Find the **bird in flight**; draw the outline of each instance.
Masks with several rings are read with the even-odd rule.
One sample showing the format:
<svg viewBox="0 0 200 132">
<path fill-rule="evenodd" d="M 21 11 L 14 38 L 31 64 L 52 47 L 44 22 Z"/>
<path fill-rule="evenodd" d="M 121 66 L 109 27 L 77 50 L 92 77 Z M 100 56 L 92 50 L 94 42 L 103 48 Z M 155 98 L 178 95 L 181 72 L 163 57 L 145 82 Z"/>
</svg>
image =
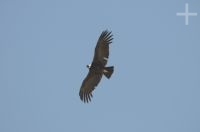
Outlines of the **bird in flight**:
<svg viewBox="0 0 200 132">
<path fill-rule="evenodd" d="M 92 64 L 87 65 L 87 67 L 89 70 L 89 71 L 86 77 L 83 81 L 81 86 L 79 94 L 80 98 L 84 103 L 87 103 L 92 100 L 90 99 L 93 97 L 92 92 L 98 84 L 100 81 L 103 75 L 104 75 L 109 79 L 111 76 L 114 70 L 114 66 L 106 67 L 109 55 L 109 46 L 112 42 L 113 38 L 111 37 L 113 36 L 112 33 L 106 30 L 102 32 L 98 40 L 96 45 L 93 59 Z"/>
</svg>

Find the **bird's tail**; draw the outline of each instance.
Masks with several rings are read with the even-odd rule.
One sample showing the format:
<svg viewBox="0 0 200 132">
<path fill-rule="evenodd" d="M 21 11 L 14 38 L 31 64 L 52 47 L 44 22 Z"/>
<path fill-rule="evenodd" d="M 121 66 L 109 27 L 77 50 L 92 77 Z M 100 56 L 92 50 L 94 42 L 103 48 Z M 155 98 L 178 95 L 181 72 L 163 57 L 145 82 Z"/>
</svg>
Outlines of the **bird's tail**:
<svg viewBox="0 0 200 132">
<path fill-rule="evenodd" d="M 114 70 L 114 67 L 112 66 L 110 67 L 105 67 L 103 73 L 108 79 L 110 78 Z"/>
</svg>

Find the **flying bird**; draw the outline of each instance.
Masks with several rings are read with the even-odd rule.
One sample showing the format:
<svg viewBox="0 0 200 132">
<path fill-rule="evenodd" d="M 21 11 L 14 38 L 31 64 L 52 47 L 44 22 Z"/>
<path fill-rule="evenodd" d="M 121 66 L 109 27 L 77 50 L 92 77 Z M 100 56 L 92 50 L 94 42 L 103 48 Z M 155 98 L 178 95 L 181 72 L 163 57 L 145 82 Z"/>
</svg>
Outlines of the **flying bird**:
<svg viewBox="0 0 200 132">
<path fill-rule="evenodd" d="M 113 36 L 112 33 L 106 30 L 102 32 L 98 40 L 96 45 L 93 59 L 92 64 L 87 65 L 87 67 L 89 70 L 89 71 L 86 77 L 83 81 L 80 90 L 79 95 L 81 100 L 85 103 L 91 101 L 92 96 L 93 98 L 92 92 L 99 83 L 103 75 L 109 79 L 111 76 L 114 70 L 114 66 L 112 66 L 106 67 L 109 55 L 109 46 L 112 42 L 113 38 L 111 37 Z"/>
</svg>

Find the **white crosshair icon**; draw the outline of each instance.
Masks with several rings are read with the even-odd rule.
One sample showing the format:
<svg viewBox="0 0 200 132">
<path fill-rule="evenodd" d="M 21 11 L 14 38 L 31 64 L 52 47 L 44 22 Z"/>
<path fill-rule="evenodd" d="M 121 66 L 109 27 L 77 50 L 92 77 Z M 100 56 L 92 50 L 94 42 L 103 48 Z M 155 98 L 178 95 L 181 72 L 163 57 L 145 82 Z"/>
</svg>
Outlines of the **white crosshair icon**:
<svg viewBox="0 0 200 132">
<path fill-rule="evenodd" d="M 185 25 L 188 25 L 189 21 L 189 16 L 197 16 L 197 13 L 190 13 L 188 10 L 188 3 L 186 3 L 185 6 L 185 12 L 183 13 L 176 13 L 177 16 L 185 16 Z"/>
</svg>

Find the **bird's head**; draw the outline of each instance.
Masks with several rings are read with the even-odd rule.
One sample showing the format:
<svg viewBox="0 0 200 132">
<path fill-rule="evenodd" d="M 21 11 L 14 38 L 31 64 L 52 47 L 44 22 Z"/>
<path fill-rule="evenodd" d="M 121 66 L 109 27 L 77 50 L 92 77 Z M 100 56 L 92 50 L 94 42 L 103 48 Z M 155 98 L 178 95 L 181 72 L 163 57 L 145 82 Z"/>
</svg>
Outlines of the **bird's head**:
<svg viewBox="0 0 200 132">
<path fill-rule="evenodd" d="M 89 70 L 91 68 L 91 64 L 88 64 L 87 67 Z"/>
</svg>

